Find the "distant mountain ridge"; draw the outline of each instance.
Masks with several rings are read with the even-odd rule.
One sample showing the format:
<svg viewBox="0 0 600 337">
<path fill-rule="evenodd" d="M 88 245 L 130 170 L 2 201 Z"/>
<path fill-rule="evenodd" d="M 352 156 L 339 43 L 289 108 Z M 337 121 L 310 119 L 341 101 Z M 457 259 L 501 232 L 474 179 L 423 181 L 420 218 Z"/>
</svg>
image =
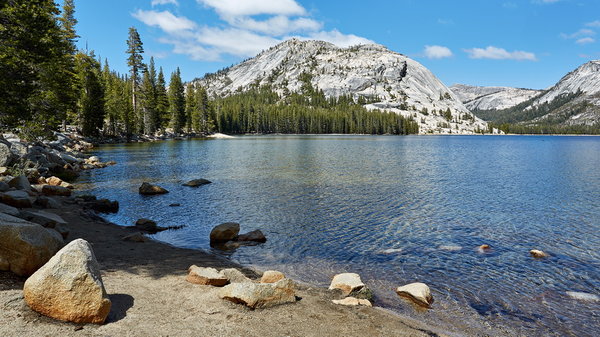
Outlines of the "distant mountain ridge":
<svg viewBox="0 0 600 337">
<path fill-rule="evenodd" d="M 303 41 L 291 39 L 262 52 L 258 55 L 241 63 L 195 80 L 196 84 L 204 86 L 210 96 L 226 96 L 245 91 L 258 86 L 268 86 L 283 97 L 292 92 L 301 92 L 303 84 L 307 80 L 327 97 L 351 96 L 356 102 L 363 102 L 368 108 L 387 110 L 412 118 L 419 123 L 420 133 L 475 133 L 488 128 L 487 123 L 473 115 L 462 103 L 458 97 L 425 67 L 404 55 L 391 51 L 380 45 L 361 45 L 348 48 L 340 48 L 330 43 L 321 41 Z"/>
<path fill-rule="evenodd" d="M 476 87 L 464 85 L 455 85 L 451 87 L 454 92 L 471 111 L 479 117 L 487 121 L 497 123 L 517 123 L 524 126 L 552 126 L 569 128 L 578 127 L 584 128 L 589 127 L 600 129 L 600 60 L 596 60 L 585 63 L 559 80 L 555 85 L 545 90 L 536 90 L 493 87 Z"/>
</svg>

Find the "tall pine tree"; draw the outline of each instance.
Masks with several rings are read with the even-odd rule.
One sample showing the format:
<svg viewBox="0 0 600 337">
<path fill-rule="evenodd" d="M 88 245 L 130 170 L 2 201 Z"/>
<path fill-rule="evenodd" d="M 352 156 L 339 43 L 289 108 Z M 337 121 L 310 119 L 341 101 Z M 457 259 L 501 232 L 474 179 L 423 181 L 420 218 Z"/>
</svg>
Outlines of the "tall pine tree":
<svg viewBox="0 0 600 337">
<path fill-rule="evenodd" d="M 157 80 L 156 87 L 156 118 L 155 123 L 159 129 L 163 129 L 167 127 L 170 119 L 169 112 L 169 102 L 166 88 L 166 84 L 162 67 L 160 67 Z"/>
<path fill-rule="evenodd" d="M 172 126 L 175 133 L 181 133 L 186 121 L 185 104 L 184 87 L 181 78 L 180 74 L 180 70 L 178 67 L 177 70 L 172 73 L 169 85 L 169 89 L 168 91 L 170 111 L 172 118 Z"/>
<path fill-rule="evenodd" d="M 132 95 L 132 101 L 133 113 L 135 117 L 135 132 L 140 133 L 144 132 L 143 123 L 143 117 L 138 105 L 138 96 L 140 81 L 140 74 L 144 69 L 145 67 L 143 63 L 143 55 L 144 51 L 142 42 L 138 32 L 135 27 L 129 27 L 129 36 L 127 42 L 127 54 L 129 54 L 128 61 L 128 65 L 130 68 L 130 75 Z M 127 129 L 130 130 L 129 126 Z"/>
</svg>

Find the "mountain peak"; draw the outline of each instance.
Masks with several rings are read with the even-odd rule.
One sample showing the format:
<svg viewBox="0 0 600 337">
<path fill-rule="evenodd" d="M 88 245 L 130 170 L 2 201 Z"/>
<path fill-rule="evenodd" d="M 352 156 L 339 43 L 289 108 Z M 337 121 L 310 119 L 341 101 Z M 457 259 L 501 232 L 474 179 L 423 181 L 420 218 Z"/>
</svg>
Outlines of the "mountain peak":
<svg viewBox="0 0 600 337">
<path fill-rule="evenodd" d="M 404 55 L 391 51 L 384 46 L 376 44 L 359 45 L 345 48 L 338 47 L 326 41 L 290 39 L 261 53 L 257 56 L 216 74 L 210 74 L 199 80 L 199 84 L 206 87 L 210 95 L 226 96 L 258 86 L 268 86 L 284 97 L 294 92 L 301 93 L 306 81 L 329 97 L 352 96 L 356 102 L 361 98 L 374 103 L 366 107 L 388 110 L 412 118 L 421 123 L 420 128 L 422 132 L 443 133 L 471 133 L 478 129 L 487 129 L 487 124 L 472 115 L 469 111 L 449 89 L 425 67 Z M 450 110 L 452 117 L 443 117 L 446 110 Z"/>
</svg>

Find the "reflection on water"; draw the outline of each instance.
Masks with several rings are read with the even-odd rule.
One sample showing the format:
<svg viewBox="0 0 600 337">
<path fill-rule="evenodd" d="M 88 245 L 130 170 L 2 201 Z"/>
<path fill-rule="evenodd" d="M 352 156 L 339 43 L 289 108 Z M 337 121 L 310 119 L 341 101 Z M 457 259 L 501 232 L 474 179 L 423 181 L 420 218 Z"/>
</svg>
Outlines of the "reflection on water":
<svg viewBox="0 0 600 337">
<path fill-rule="evenodd" d="M 261 228 L 269 240 L 265 245 L 242 248 L 229 254 L 234 260 L 264 268 L 277 268 L 296 278 L 326 286 L 334 274 L 345 271 L 357 272 L 376 293 L 377 303 L 418 319 L 444 326 L 449 330 L 476 333 L 537 336 L 557 335 L 590 336 L 600 329 L 600 303 L 570 299 L 565 291 L 600 293 L 600 137 L 470 137 L 283 136 L 249 136 L 223 140 L 169 141 L 160 143 L 105 146 L 95 153 L 105 160 L 116 160 L 119 165 L 86 173 L 82 180 L 91 192 L 121 202 L 121 211 L 108 219 L 127 226 L 142 216 L 153 219 L 163 226 L 188 225 L 184 229 L 156 234 L 154 238 L 184 247 L 209 249 L 208 234 L 214 225 L 232 220 L 241 223 L 243 232 Z M 394 294 L 394 287 L 418 280 L 430 284 L 436 300 L 433 310 L 420 314 Z M 171 192 L 163 196 L 146 197 L 138 195 L 137 189 L 143 181 L 156 182 Z M 181 183 L 194 178 L 206 178 L 214 183 L 198 188 L 182 187 Z M 527 254 L 534 247 L 552 254 L 549 259 L 535 260 Z M 480 244 L 489 244 L 493 248 L 484 254 L 476 250 Z M 167 207 L 172 203 L 181 203 L 181 207 Z"/>
</svg>

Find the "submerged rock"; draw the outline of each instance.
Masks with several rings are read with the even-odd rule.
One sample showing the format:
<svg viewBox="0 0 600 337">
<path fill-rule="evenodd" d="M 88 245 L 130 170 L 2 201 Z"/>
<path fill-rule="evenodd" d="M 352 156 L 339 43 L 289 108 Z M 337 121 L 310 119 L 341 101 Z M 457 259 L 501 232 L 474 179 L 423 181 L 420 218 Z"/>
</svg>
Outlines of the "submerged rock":
<svg viewBox="0 0 600 337">
<path fill-rule="evenodd" d="M 442 245 L 438 247 L 438 249 L 448 251 L 458 251 L 462 250 L 462 247 L 457 245 Z"/>
<path fill-rule="evenodd" d="M 360 299 L 353 297 L 347 297 L 341 300 L 331 300 L 334 304 L 350 306 L 360 306 L 358 305 L 372 307 L 372 305 L 370 301 L 366 299 Z"/>
<path fill-rule="evenodd" d="M 258 242 L 263 243 L 267 241 L 267 240 L 264 234 L 259 230 L 255 230 L 244 234 L 242 234 L 237 237 L 237 241 L 247 241 Z"/>
<path fill-rule="evenodd" d="M 365 284 L 361 280 L 359 275 L 355 273 L 343 273 L 335 275 L 329 287 L 330 290 L 336 289 L 340 289 L 346 296 L 355 291 L 357 291 L 365 287 Z"/>
<path fill-rule="evenodd" d="M 101 213 L 117 213 L 119 210 L 119 201 L 113 201 L 106 199 L 98 199 L 100 200 L 92 199 L 94 200 L 85 201 L 83 205 L 85 207 Z"/>
<path fill-rule="evenodd" d="M 269 307 L 282 304 L 296 302 L 295 289 L 295 285 L 291 279 L 284 279 L 274 283 L 233 283 L 226 286 L 221 289 L 219 294 L 220 298 L 236 303 L 245 305 L 252 309 Z"/>
<path fill-rule="evenodd" d="M 491 246 L 487 244 L 482 244 L 477 248 L 478 252 L 483 253 L 489 252 L 491 250 Z"/>
<path fill-rule="evenodd" d="M 160 226 L 157 226 L 156 222 L 152 220 L 144 218 L 143 218 L 136 220 L 135 227 L 137 228 L 152 234 L 162 231 L 166 230 L 168 229 Z"/>
<path fill-rule="evenodd" d="M 600 301 L 600 297 L 598 295 L 582 292 L 567 291 L 566 294 L 570 297 L 577 300 L 591 302 L 598 302 Z"/>
<path fill-rule="evenodd" d="M 270 270 L 264 272 L 260 280 L 260 283 L 275 283 L 285 278 L 284 274 L 278 271 Z"/>
<path fill-rule="evenodd" d="M 533 249 L 529 252 L 532 257 L 537 258 L 543 258 L 550 257 L 548 256 L 550 255 L 543 251 L 535 249 Z"/>
<path fill-rule="evenodd" d="M 418 282 L 396 288 L 396 292 L 401 297 L 407 298 L 420 305 L 427 307 L 429 307 L 434 301 L 429 288 L 426 284 Z"/>
<path fill-rule="evenodd" d="M 24 299 L 31 309 L 42 314 L 56 319 L 78 323 L 92 323 L 103 324 L 110 311 L 111 303 L 105 290 L 100 273 L 100 269 L 89 243 L 82 239 L 76 239 L 62 249 L 46 264 L 26 280 L 24 287 Z"/>
<path fill-rule="evenodd" d="M 170 192 L 159 186 L 150 184 L 146 182 L 144 182 L 139 188 L 139 193 L 143 195 L 152 195 L 165 194 Z"/>
<path fill-rule="evenodd" d="M 210 243 L 223 243 L 232 240 L 236 239 L 240 231 L 240 227 L 239 223 L 227 222 L 229 223 L 224 223 L 214 227 L 210 234 Z"/>
<path fill-rule="evenodd" d="M 32 274 L 47 262 L 63 245 L 63 240 L 59 233 L 53 230 L 49 230 L 43 227 L 38 224 L 32 223 L 23 219 L 0 213 L 0 259 L 4 260 L 8 266 L 4 270 L 9 270 L 18 275 L 23 276 L 27 276 Z"/>
<path fill-rule="evenodd" d="M 211 181 L 204 179 L 193 179 L 195 180 L 191 180 L 183 184 L 183 186 L 192 187 L 198 187 L 204 185 L 213 183 Z"/>
<path fill-rule="evenodd" d="M 199 267 L 193 264 L 188 270 L 188 274 L 186 280 L 191 283 L 203 285 L 208 285 L 221 287 L 226 285 L 229 281 L 229 279 L 215 269 L 208 267 Z"/>
</svg>

